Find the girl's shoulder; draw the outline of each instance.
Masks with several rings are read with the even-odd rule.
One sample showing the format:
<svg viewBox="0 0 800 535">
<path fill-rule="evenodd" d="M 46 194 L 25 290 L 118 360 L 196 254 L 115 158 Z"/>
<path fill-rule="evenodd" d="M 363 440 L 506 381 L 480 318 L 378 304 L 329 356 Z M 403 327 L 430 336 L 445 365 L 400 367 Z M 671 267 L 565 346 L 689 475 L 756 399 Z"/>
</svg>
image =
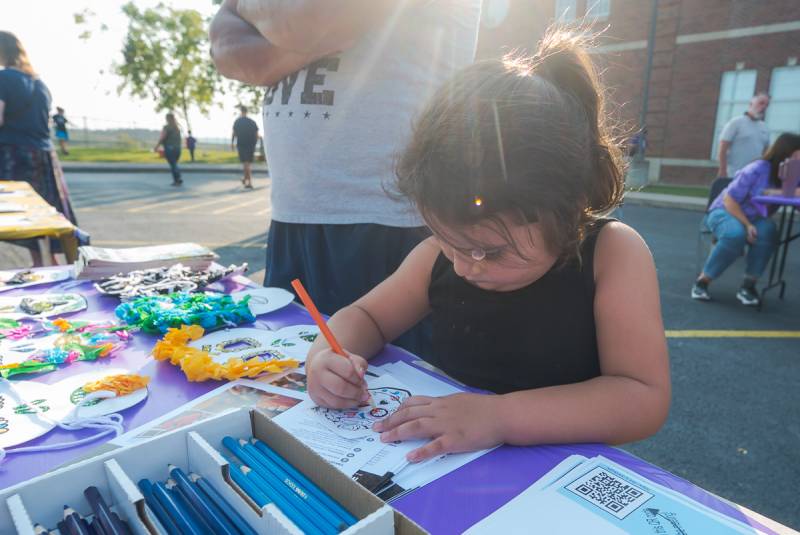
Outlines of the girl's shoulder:
<svg viewBox="0 0 800 535">
<path fill-rule="evenodd" d="M 644 240 L 639 233 L 627 224 L 615 220 L 607 223 L 601 228 L 597 235 L 594 253 L 594 276 L 596 283 L 612 272 L 631 263 L 637 264 L 652 263 L 652 253 Z"/>
</svg>

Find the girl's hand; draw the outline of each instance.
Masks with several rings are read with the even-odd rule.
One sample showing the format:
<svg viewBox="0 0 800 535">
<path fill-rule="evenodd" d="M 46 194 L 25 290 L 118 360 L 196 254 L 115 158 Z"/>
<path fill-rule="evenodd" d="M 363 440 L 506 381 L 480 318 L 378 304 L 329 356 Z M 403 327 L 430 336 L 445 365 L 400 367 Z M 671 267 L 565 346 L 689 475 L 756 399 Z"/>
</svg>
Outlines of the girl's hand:
<svg viewBox="0 0 800 535">
<path fill-rule="evenodd" d="M 498 425 L 498 415 L 500 396 L 461 393 L 443 397 L 413 396 L 406 400 L 396 412 L 373 426 L 373 430 L 380 432 L 381 441 L 386 443 L 390 442 L 415 439 L 433 439 L 425 445 L 409 453 L 407 457 L 409 461 L 416 462 L 447 453 L 455 452 L 474 451 L 495 446 L 503 442 L 502 433 Z"/>
<path fill-rule="evenodd" d="M 369 394 L 363 377 L 368 365 L 366 360 L 360 356 L 349 353 L 347 357 L 334 353 L 329 347 L 307 358 L 306 363 L 306 369 L 308 384 L 308 393 L 312 400 L 320 406 L 339 409 L 357 407 L 369 401 Z"/>
<path fill-rule="evenodd" d="M 746 229 L 747 233 L 747 237 L 746 238 L 748 243 L 752 244 L 756 242 L 758 233 L 757 229 L 754 225 L 750 224 L 751 225 L 748 225 Z"/>
</svg>

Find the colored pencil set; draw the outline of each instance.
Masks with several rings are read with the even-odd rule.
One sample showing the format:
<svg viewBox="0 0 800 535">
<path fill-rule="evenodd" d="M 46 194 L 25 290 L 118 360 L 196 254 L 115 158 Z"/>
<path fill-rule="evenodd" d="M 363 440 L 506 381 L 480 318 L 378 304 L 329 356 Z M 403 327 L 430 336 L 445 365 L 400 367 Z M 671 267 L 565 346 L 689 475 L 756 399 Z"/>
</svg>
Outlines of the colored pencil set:
<svg viewBox="0 0 800 535">
<path fill-rule="evenodd" d="M 222 454 L 230 464 L 230 473 L 233 480 L 259 508 L 272 503 L 302 531 L 308 533 L 335 534 L 345 530 L 356 523 L 357 519 L 343 507 L 262 441 L 252 438 L 245 440 L 226 436 L 221 443 L 228 452 Z"/>
<path fill-rule="evenodd" d="M 68 505 L 64 506 L 63 520 L 59 522 L 56 527 L 61 535 L 132 535 L 132 531 L 127 525 L 116 513 L 111 510 L 96 487 L 90 486 L 84 490 L 84 495 L 92 508 L 93 514 L 91 519 L 83 517 Z M 52 533 L 39 523 L 34 525 L 34 534 L 39 535 Z"/>
</svg>

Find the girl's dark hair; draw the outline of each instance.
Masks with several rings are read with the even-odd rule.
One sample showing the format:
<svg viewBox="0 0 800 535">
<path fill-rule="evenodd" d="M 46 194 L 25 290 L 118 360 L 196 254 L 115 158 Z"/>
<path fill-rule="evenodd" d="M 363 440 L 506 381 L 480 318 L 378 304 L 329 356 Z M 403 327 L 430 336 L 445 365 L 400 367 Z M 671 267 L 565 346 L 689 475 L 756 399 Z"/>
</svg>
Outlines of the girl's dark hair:
<svg viewBox="0 0 800 535">
<path fill-rule="evenodd" d="M 763 154 L 762 159 L 770 162 L 770 182 L 773 187 L 780 187 L 781 182 L 778 176 L 779 166 L 781 162 L 788 158 L 796 151 L 800 150 L 800 135 L 789 133 L 781 133 L 768 149 Z"/>
<path fill-rule="evenodd" d="M 167 113 L 165 117 L 168 125 L 175 128 L 179 130 L 180 129 L 175 116 L 174 113 L 170 112 L 168 113 Z"/>
<path fill-rule="evenodd" d="M 509 214 L 520 223 L 539 222 L 548 248 L 564 260 L 577 254 L 584 235 L 597 217 L 614 209 L 623 197 L 624 169 L 621 150 L 607 128 L 601 84 L 585 48 L 586 36 L 555 28 L 547 31 L 534 57 L 480 61 L 461 70 L 440 88 L 417 119 L 410 142 L 396 162 L 397 190 L 414 203 L 429 225 L 465 226 L 492 219 L 510 237 L 499 216 Z"/>
<path fill-rule="evenodd" d="M 31 65 L 26 52 L 23 46 L 19 40 L 13 33 L 5 31 L 0 31 L 0 56 L 4 61 L 4 67 L 13 67 L 35 78 L 36 74 Z"/>
</svg>

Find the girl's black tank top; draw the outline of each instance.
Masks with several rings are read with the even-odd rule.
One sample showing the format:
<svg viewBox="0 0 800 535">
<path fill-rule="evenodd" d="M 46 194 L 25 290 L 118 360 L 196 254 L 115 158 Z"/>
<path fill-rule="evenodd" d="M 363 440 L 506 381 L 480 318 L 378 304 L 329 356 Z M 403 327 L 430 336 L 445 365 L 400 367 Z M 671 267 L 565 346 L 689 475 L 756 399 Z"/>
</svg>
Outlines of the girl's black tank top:
<svg viewBox="0 0 800 535">
<path fill-rule="evenodd" d="M 601 219 L 594 224 L 580 247 L 581 262 L 576 258 L 552 268 L 542 277 L 526 287 L 508 292 L 486 291 L 470 284 L 456 274 L 450 261 L 441 252 L 434 264 L 428 294 L 432 310 L 433 350 L 427 360 L 453 377 L 470 386 L 501 393 L 580 382 L 600 375 L 597 341 L 594 317 L 594 253 L 597 237 L 602 227 L 614 219 Z"/>
</svg>

